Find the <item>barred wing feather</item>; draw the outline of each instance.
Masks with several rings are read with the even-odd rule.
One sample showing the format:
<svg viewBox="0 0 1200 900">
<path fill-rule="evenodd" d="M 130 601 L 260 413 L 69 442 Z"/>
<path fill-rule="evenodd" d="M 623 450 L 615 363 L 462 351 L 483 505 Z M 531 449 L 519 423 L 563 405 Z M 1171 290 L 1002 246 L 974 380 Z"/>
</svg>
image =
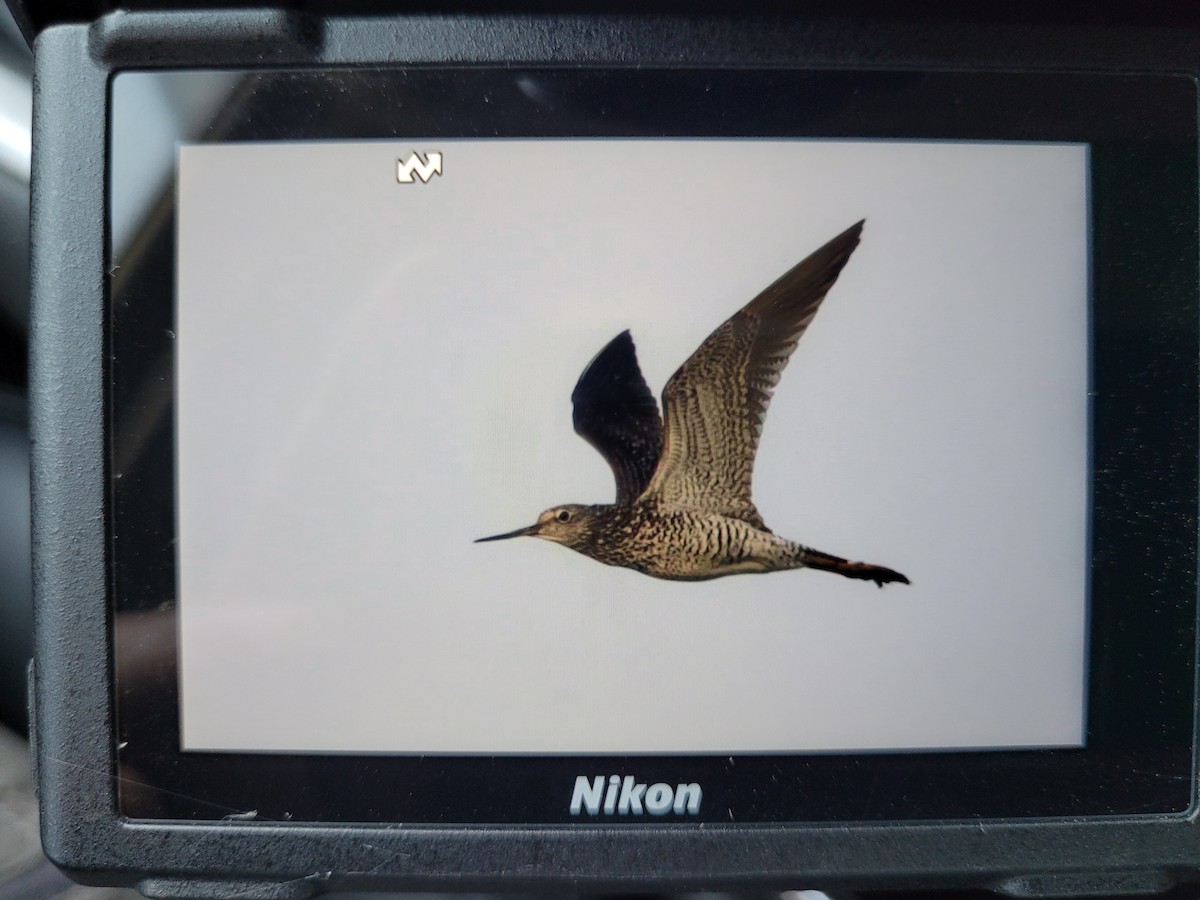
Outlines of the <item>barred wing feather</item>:
<svg viewBox="0 0 1200 900">
<path fill-rule="evenodd" d="M 793 267 L 714 331 L 674 374 L 664 389 L 665 442 L 659 461 L 642 499 L 657 499 L 666 504 L 741 518 L 760 528 L 766 528 L 753 503 L 751 493 L 752 472 L 761 430 L 772 394 L 793 351 L 861 238 L 862 220 Z"/>
</svg>

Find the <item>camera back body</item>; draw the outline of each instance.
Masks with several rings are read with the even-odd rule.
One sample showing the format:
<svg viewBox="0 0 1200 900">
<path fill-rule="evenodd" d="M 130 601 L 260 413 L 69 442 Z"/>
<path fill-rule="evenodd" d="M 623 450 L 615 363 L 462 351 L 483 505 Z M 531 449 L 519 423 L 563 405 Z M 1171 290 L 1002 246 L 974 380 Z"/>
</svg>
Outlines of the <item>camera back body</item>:
<svg viewBox="0 0 1200 900">
<path fill-rule="evenodd" d="M 341 890 L 990 888 L 1018 896 L 1163 890 L 1196 874 L 1197 222 L 1196 25 L 1188 23 L 896 18 L 876 9 L 761 15 L 479 11 L 343 13 L 322 7 L 98 9 L 15 5 L 36 50 L 32 372 L 37 653 L 30 680 L 45 849 L 72 876 L 164 896 L 249 890 L 281 898 Z"/>
</svg>

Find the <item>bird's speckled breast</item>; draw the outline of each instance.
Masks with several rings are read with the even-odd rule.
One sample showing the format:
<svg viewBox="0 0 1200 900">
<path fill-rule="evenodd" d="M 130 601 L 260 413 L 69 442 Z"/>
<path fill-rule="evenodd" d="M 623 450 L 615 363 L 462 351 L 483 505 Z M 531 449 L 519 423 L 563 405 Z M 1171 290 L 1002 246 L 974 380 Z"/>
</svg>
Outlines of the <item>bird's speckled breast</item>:
<svg viewBox="0 0 1200 900">
<path fill-rule="evenodd" d="M 600 529 L 595 529 L 593 542 L 575 549 L 605 564 L 631 568 L 654 577 L 676 580 L 702 580 L 737 573 L 763 572 L 795 567 L 800 547 L 739 519 L 712 513 L 666 508 L 656 502 L 610 508 Z"/>
</svg>

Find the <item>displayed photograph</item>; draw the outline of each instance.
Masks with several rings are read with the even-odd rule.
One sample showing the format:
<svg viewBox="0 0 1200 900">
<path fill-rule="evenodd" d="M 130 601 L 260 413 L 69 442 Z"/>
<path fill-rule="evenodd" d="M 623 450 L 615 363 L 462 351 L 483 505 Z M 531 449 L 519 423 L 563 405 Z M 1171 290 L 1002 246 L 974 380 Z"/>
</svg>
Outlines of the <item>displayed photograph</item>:
<svg viewBox="0 0 1200 900">
<path fill-rule="evenodd" d="M 1085 144 L 814 140 L 448 140 L 419 136 L 398 140 L 184 144 L 177 155 L 176 487 L 181 736 L 184 751 L 419 754 L 797 754 L 1081 747 L 1085 730 L 1089 480 L 1089 169 Z"/>
<path fill-rule="evenodd" d="M 909 580 L 886 567 L 847 561 L 777 537 L 767 528 L 750 497 L 752 468 L 770 396 L 792 351 L 857 243 L 864 223 L 860 222 L 787 272 L 714 332 L 671 378 L 663 392 L 666 430 L 654 398 L 642 377 L 629 331 L 621 332 L 589 364 L 572 393 L 574 430 L 595 447 L 612 467 L 617 489 L 616 504 L 563 506 L 544 511 L 534 526 L 478 540 L 482 542 L 528 535 L 559 543 L 609 565 L 625 566 L 661 579 L 698 580 L 734 574 L 811 567 L 877 583 Z"/>
</svg>

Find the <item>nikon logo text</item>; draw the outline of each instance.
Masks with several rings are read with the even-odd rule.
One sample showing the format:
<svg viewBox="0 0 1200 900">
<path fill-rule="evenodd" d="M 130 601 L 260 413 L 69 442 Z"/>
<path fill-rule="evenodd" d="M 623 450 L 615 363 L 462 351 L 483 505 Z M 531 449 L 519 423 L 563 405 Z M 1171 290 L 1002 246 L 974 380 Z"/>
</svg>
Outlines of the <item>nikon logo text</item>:
<svg viewBox="0 0 1200 900">
<path fill-rule="evenodd" d="M 414 184 L 414 174 L 423 183 L 427 183 L 433 176 L 442 174 L 442 152 L 431 151 L 426 154 L 424 160 L 418 152 L 414 152 L 405 160 L 398 160 L 397 169 L 397 182 L 404 184 Z"/>
<path fill-rule="evenodd" d="M 637 782 L 634 776 L 611 775 L 607 777 L 600 775 L 589 778 L 581 775 L 576 778 L 570 807 L 570 815 L 579 815 L 585 811 L 590 815 L 643 815 L 662 816 L 669 813 L 695 815 L 699 813 L 702 796 L 701 786 L 697 783 L 679 784 L 673 788 L 665 783 L 646 784 Z"/>
</svg>

